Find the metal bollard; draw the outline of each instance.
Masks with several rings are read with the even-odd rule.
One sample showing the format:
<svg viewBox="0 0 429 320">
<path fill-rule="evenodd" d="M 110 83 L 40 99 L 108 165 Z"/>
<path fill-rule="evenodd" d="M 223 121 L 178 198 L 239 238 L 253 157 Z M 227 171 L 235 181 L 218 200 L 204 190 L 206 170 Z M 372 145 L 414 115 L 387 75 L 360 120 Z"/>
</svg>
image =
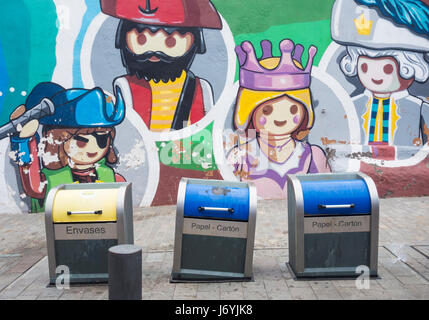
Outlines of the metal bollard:
<svg viewBox="0 0 429 320">
<path fill-rule="evenodd" d="M 109 278 L 108 282 L 109 286 L 109 300 L 142 300 L 142 248 L 134 245 L 119 245 L 109 248 L 108 253 L 108 268 Z"/>
</svg>

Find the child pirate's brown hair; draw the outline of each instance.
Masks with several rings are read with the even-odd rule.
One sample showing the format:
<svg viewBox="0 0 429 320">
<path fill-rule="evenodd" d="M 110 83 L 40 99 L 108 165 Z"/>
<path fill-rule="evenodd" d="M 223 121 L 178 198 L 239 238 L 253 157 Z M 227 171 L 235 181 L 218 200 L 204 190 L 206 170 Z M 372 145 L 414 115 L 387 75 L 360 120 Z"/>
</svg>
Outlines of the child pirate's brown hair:
<svg viewBox="0 0 429 320">
<path fill-rule="evenodd" d="M 41 149 L 45 154 L 51 156 L 49 157 L 41 157 L 45 168 L 52 170 L 56 170 L 64 167 L 69 164 L 69 158 L 64 149 L 64 144 L 75 136 L 78 135 L 88 135 L 94 133 L 104 133 L 109 134 L 107 145 L 109 146 L 105 156 L 107 163 L 112 164 L 117 163 L 117 156 L 113 148 L 113 144 L 116 132 L 115 133 L 115 128 L 111 127 L 105 128 L 101 127 L 89 128 L 70 128 L 58 127 L 44 126 L 42 133 Z M 50 157 L 55 155 L 58 157 L 52 158 Z M 49 158 L 49 162 L 45 160 Z"/>
</svg>

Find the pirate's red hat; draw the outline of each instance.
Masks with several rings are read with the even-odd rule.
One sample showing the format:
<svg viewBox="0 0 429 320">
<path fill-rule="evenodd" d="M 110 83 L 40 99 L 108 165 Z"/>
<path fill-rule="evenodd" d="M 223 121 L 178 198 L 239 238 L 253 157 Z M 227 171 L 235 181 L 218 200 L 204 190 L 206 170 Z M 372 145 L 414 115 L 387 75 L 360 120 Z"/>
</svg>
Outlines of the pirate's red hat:
<svg viewBox="0 0 429 320">
<path fill-rule="evenodd" d="M 157 25 L 176 27 L 194 27 L 216 29 L 221 29 L 222 25 L 221 20 L 217 11 L 213 5 L 209 0 L 100 0 L 101 8 L 104 13 L 117 18 L 124 19 L 144 24 Z"/>
</svg>

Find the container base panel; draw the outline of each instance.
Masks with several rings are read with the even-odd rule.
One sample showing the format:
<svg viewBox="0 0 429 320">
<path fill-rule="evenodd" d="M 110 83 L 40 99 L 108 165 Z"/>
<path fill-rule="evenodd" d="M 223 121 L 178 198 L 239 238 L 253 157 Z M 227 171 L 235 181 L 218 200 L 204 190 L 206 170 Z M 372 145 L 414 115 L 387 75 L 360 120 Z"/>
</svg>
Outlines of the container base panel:
<svg viewBox="0 0 429 320">
<path fill-rule="evenodd" d="M 103 274 L 70 274 L 69 283 L 71 285 L 75 285 L 96 284 L 107 284 L 109 278 L 107 273 Z M 62 277 L 54 278 L 50 278 L 50 282 L 49 285 L 52 286 L 61 285 L 65 285 L 65 278 L 64 276 Z"/>
<path fill-rule="evenodd" d="M 102 240 L 55 240 L 56 261 L 58 276 L 66 270 L 68 270 L 70 277 L 70 283 L 107 283 L 108 279 L 108 249 L 118 244 L 118 239 L 104 239 Z M 50 281 L 52 285 L 52 276 Z"/>
<path fill-rule="evenodd" d="M 195 235 L 184 234 L 182 240 L 181 269 L 200 270 L 205 270 L 208 272 L 217 272 L 229 274 L 243 274 L 245 268 L 246 248 L 247 240 L 243 238 L 231 238 L 227 237 Z"/>
<path fill-rule="evenodd" d="M 289 264 L 287 264 L 291 272 L 295 278 L 304 280 L 307 279 L 326 279 L 324 280 L 333 279 L 344 278 L 351 279 L 355 279 L 363 274 L 360 272 L 356 272 L 356 267 L 344 268 L 310 268 L 306 269 L 302 272 L 296 272 L 293 267 Z M 369 277 L 374 278 L 378 278 L 377 270 L 372 270 L 374 271 L 369 271 Z"/>
<path fill-rule="evenodd" d="M 200 270 L 186 269 L 180 269 L 180 272 L 172 272 L 170 282 L 218 282 L 249 281 L 253 281 L 253 275 L 249 276 L 246 276 L 242 273 L 235 273 L 221 272 Z"/>
<path fill-rule="evenodd" d="M 346 270 L 353 267 L 353 273 L 356 267 L 362 265 L 369 266 L 370 248 L 370 232 L 346 232 L 344 233 L 304 234 L 304 269 L 328 269 Z"/>
</svg>

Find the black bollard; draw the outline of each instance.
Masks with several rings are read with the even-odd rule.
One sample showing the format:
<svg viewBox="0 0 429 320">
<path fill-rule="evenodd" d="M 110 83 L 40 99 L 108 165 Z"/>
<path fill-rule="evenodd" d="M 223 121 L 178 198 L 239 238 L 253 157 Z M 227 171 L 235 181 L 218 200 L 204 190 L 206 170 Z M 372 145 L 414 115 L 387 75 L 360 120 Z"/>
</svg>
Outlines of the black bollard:
<svg viewBox="0 0 429 320">
<path fill-rule="evenodd" d="M 108 282 L 109 286 L 109 300 L 142 300 L 142 248 L 134 245 L 120 245 L 109 248 L 108 259 L 108 268 L 109 278 Z"/>
</svg>

